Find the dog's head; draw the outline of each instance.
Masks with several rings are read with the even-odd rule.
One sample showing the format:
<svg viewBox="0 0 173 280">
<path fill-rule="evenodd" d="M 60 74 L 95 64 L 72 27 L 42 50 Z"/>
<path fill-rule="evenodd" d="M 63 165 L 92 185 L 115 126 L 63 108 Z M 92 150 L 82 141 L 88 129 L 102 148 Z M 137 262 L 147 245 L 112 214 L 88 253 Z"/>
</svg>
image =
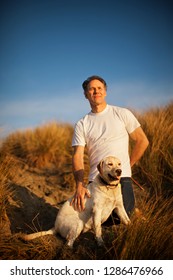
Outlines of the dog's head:
<svg viewBox="0 0 173 280">
<path fill-rule="evenodd" d="M 109 185 L 116 185 L 119 183 L 122 171 L 121 167 L 121 163 L 119 159 L 113 156 L 109 156 L 100 161 L 97 167 L 99 171 L 101 178 Z"/>
</svg>

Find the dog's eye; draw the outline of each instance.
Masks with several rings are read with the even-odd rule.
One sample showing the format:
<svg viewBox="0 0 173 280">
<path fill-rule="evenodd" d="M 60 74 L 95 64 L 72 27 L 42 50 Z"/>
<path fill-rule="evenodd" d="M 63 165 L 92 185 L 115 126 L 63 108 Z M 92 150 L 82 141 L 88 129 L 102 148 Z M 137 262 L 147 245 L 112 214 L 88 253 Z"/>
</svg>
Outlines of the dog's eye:
<svg viewBox="0 0 173 280">
<path fill-rule="evenodd" d="M 118 163 L 118 166 L 121 166 L 121 163 Z"/>
<path fill-rule="evenodd" d="M 113 166 L 113 163 L 108 163 L 109 166 Z"/>
</svg>

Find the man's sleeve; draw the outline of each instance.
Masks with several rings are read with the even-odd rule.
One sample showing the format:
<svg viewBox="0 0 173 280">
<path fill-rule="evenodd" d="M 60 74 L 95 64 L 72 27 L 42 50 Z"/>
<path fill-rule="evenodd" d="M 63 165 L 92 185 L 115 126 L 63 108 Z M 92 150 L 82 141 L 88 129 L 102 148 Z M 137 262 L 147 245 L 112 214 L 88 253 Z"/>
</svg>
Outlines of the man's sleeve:
<svg viewBox="0 0 173 280">
<path fill-rule="evenodd" d="M 74 130 L 72 141 L 72 146 L 85 146 L 86 144 L 84 130 L 83 125 L 84 124 L 80 121 L 76 123 Z"/>
<path fill-rule="evenodd" d="M 140 123 L 139 122 L 132 112 L 130 110 L 126 109 L 124 109 L 123 119 L 126 127 L 126 129 L 129 134 L 133 132 L 136 128 L 140 127 Z"/>
</svg>

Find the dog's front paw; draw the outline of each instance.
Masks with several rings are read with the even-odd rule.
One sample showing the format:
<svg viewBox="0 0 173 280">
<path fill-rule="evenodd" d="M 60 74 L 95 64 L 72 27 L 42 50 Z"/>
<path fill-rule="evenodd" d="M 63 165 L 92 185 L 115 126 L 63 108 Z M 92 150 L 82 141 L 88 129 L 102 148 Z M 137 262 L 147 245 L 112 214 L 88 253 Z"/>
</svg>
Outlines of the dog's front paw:
<svg viewBox="0 0 173 280">
<path fill-rule="evenodd" d="M 68 242 L 66 244 L 68 248 L 73 249 L 73 246 L 74 240 L 68 240 Z"/>
<path fill-rule="evenodd" d="M 131 222 L 129 218 L 124 218 L 126 219 L 122 219 L 121 222 L 125 225 L 127 226 L 131 224 Z"/>
<path fill-rule="evenodd" d="M 104 242 L 102 238 L 103 237 L 98 237 L 97 238 L 96 237 L 97 243 L 99 247 L 103 247 L 104 246 Z"/>
</svg>

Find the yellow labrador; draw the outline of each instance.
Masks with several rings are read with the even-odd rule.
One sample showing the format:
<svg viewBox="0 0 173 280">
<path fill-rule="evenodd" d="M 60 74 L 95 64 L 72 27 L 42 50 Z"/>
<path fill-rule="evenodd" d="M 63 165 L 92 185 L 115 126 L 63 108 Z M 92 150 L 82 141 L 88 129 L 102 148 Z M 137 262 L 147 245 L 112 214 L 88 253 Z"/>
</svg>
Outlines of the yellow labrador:
<svg viewBox="0 0 173 280">
<path fill-rule="evenodd" d="M 56 219 L 54 228 L 49 230 L 26 235 L 24 237 L 25 240 L 30 240 L 43 235 L 59 233 L 62 237 L 66 238 L 68 246 L 72 247 L 75 240 L 80 234 L 81 232 L 85 232 L 93 228 L 95 233 L 97 242 L 100 247 L 103 243 L 101 228 L 101 224 L 107 220 L 114 208 L 122 223 L 126 224 L 127 226 L 130 222 L 129 218 L 124 208 L 123 203 L 120 183 L 119 183 L 122 170 L 121 169 L 121 162 L 116 157 L 110 156 L 103 159 L 98 165 L 99 174 L 96 177 L 94 181 L 87 186 L 91 196 L 90 198 L 86 198 L 84 211 L 80 212 L 76 211 L 70 204 L 72 198 L 71 198 L 65 202 L 59 211 Z"/>
</svg>

